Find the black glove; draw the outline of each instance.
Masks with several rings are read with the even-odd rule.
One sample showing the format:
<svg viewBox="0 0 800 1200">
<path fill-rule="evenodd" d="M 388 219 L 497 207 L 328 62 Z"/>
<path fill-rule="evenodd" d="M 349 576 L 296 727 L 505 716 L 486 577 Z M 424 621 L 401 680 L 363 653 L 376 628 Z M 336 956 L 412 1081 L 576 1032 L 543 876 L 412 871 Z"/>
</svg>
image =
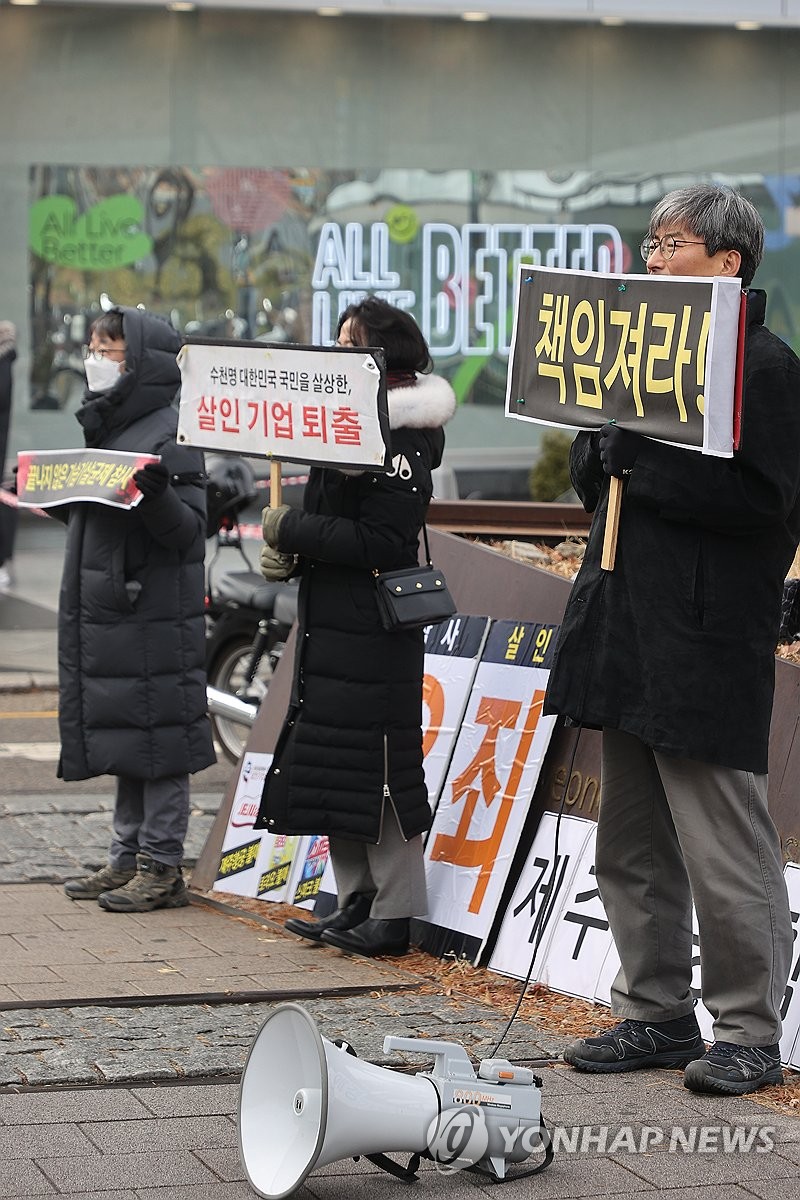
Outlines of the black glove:
<svg viewBox="0 0 800 1200">
<path fill-rule="evenodd" d="M 609 475 L 619 477 L 630 474 L 642 447 L 642 435 L 621 428 L 614 424 L 608 423 L 600 429 L 599 450 L 604 472 Z"/>
<path fill-rule="evenodd" d="M 143 502 L 151 500 L 164 494 L 169 484 L 170 474 L 166 466 L 160 462 L 147 464 L 133 475 L 133 480 L 142 494 Z"/>
</svg>

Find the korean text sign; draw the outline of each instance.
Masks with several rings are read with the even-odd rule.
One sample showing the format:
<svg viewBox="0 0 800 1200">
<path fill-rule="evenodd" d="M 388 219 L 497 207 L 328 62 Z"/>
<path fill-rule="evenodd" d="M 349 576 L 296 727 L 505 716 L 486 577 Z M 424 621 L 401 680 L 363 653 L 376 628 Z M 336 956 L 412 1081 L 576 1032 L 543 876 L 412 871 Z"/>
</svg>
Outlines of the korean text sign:
<svg viewBox="0 0 800 1200">
<path fill-rule="evenodd" d="M 720 456 L 732 456 L 737 350 L 742 293 L 740 279 L 619 275 L 526 266 L 520 268 L 514 329 L 507 381 L 506 414 L 512 418 L 580 428 L 596 428 L 611 420 L 658 440 Z"/>
<path fill-rule="evenodd" d="M 557 626 L 503 620 L 493 623 L 485 645 L 425 849 L 429 923 L 482 942 L 488 936 L 534 792 L 556 717 L 541 714 Z"/>
<path fill-rule="evenodd" d="M 132 476 L 147 463 L 160 461 L 158 455 L 81 448 L 50 451 L 22 451 L 18 453 L 17 492 L 19 506 L 45 508 L 76 501 L 93 501 L 120 508 L 131 508 L 140 501 L 141 495 Z"/>
<path fill-rule="evenodd" d="M 382 356 L 379 351 L 345 348 L 282 347 L 256 342 L 207 342 L 189 339 L 178 356 L 182 377 L 178 438 L 184 444 L 271 459 L 383 470 L 390 461 L 388 414 Z"/>
</svg>

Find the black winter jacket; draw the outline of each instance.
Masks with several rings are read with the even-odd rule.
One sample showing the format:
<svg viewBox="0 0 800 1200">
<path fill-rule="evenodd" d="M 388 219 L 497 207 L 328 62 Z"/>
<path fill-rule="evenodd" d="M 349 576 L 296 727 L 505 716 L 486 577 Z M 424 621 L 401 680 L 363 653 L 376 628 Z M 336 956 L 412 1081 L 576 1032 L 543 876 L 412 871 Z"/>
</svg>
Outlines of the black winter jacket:
<svg viewBox="0 0 800 1200">
<path fill-rule="evenodd" d="M 421 630 L 385 632 L 379 619 L 373 571 L 414 566 L 418 560 L 418 537 L 432 490 L 431 471 L 440 463 L 444 445 L 442 426 L 456 408 L 452 389 L 442 378 L 420 377 L 416 386 L 390 389 L 388 397 L 393 459 L 391 473 L 347 473 L 334 469 L 313 468 L 305 491 L 303 511 L 289 510 L 279 528 L 279 550 L 301 556 L 298 638 L 293 696 L 266 782 L 256 827 L 287 833 L 323 833 L 377 844 L 384 819 L 397 819 L 407 840 L 429 828 L 431 816 L 423 773 L 421 725 L 424 654 Z"/>
<path fill-rule="evenodd" d="M 800 537 L 800 363 L 792 351 L 764 327 L 765 293 L 749 292 L 741 445 L 732 458 L 719 458 L 645 439 L 623 492 L 615 568 L 612 573 L 599 569 L 609 487 L 589 432 L 578 434 L 571 450 L 571 479 L 587 511 L 595 511 L 583 565 L 573 586 L 561 629 L 543 711 L 561 713 L 577 723 L 626 731 L 657 751 L 756 773 L 766 773 L 774 678 L 774 660 L 784 579 Z"/>
<path fill-rule="evenodd" d="M 216 761 L 206 707 L 204 604 L 205 497 L 203 454 L 176 444 L 177 410 L 171 405 L 181 380 L 175 357 L 181 345 L 179 335 L 166 321 L 127 307 L 122 311 L 127 370 L 109 394 L 88 393 L 78 416 L 88 445 L 111 450 L 158 453 L 172 474 L 166 493 L 127 511 L 92 502 L 69 505 L 65 558 L 59 605 L 59 720 L 62 748 L 58 774 L 72 781 L 107 774 L 152 779 L 195 772 Z"/>
</svg>

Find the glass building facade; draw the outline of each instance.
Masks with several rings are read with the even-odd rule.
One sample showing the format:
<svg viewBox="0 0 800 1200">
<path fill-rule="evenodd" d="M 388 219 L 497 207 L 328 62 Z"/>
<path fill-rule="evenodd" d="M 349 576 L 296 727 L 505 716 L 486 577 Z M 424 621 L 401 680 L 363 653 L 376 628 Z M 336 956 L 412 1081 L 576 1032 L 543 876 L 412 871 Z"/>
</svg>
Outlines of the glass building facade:
<svg viewBox="0 0 800 1200">
<path fill-rule="evenodd" d="M 437 366 L 452 382 L 460 400 L 447 451 L 529 463 L 536 455 L 538 428 L 503 420 L 503 402 L 518 262 L 637 273 L 645 268 L 637 252 L 652 204 L 669 189 L 702 179 L 731 183 L 753 199 L 767 226 L 766 252 L 754 284 L 768 290 L 768 325 L 800 350 L 800 29 L 743 31 L 717 26 L 603 25 L 509 20 L 469 24 L 457 20 L 345 16 L 333 22 L 312 14 L 208 10 L 177 14 L 150 7 L 0 8 L 1 213 L 0 313 L 21 331 L 12 434 L 13 448 L 61 446 L 76 442 L 74 410 L 82 391 L 80 348 L 102 297 L 168 314 L 182 332 L 323 344 L 332 340 L 338 311 L 360 293 L 375 292 L 412 311 L 429 338 Z"/>
</svg>

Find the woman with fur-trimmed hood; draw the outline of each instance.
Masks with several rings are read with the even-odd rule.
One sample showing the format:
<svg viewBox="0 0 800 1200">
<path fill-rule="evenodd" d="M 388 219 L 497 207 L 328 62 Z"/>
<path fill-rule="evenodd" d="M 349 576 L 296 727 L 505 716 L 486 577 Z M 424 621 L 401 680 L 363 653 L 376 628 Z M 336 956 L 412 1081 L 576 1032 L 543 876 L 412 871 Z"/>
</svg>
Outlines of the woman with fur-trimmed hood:
<svg viewBox="0 0 800 1200">
<path fill-rule="evenodd" d="M 339 345 L 383 347 L 386 356 L 392 463 L 389 473 L 312 468 L 301 511 L 286 507 L 264 510 L 263 574 L 271 580 L 301 570 L 298 643 L 292 699 L 265 787 L 257 826 L 276 833 L 328 834 L 338 891 L 338 911 L 320 921 L 289 920 L 286 927 L 302 936 L 365 954 L 406 953 L 410 916 L 424 915 L 427 907 L 421 837 L 432 821 L 423 771 L 421 720 L 424 654 L 422 630 L 385 631 L 378 612 L 374 573 L 417 565 L 419 536 L 432 490 L 432 471 L 442 462 L 445 424 L 455 411 L 455 395 L 446 380 L 427 374 L 432 366 L 429 349 L 413 318 L 383 301 L 369 298 L 343 312 L 337 329 Z"/>
</svg>

